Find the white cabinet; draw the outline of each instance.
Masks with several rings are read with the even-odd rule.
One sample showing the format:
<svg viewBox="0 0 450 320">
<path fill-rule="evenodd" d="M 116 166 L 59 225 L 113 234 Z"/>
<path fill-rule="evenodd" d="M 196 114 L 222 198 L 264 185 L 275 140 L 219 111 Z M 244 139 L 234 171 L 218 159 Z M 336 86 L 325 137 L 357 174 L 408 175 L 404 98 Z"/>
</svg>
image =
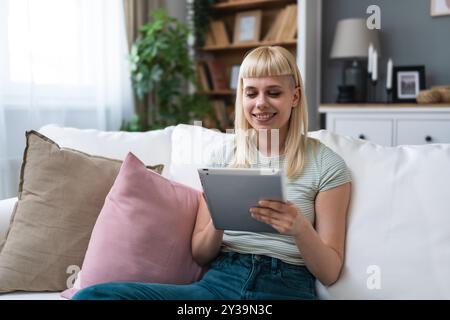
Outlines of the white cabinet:
<svg viewBox="0 0 450 320">
<path fill-rule="evenodd" d="M 326 129 L 344 135 L 362 139 L 366 139 L 381 145 L 390 146 L 405 144 L 450 143 L 450 105 L 434 105 L 430 106 L 404 105 L 347 105 L 336 104 L 332 105 L 320 105 L 319 112 L 326 115 Z"/>
<path fill-rule="evenodd" d="M 393 123 L 391 120 L 381 119 L 368 119 L 368 120 L 353 118 L 344 118 L 340 119 L 336 119 L 334 123 L 334 131 L 344 135 L 355 137 L 361 139 L 366 139 L 382 145 L 392 145 L 393 141 L 392 142 Z"/>
<path fill-rule="evenodd" d="M 450 119 L 420 120 L 399 119 L 397 123 L 397 144 L 412 144 L 435 143 L 450 143 Z"/>
</svg>

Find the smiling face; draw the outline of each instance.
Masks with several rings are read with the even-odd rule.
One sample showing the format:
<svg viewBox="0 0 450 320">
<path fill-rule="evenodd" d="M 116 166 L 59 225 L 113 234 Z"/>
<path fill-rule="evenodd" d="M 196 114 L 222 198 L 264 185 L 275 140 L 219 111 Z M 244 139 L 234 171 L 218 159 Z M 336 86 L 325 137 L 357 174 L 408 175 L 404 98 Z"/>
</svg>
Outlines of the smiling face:
<svg viewBox="0 0 450 320">
<path fill-rule="evenodd" d="M 292 76 L 287 75 L 283 76 L 278 76 L 255 78 L 243 78 L 243 98 L 242 102 L 243 106 L 244 114 L 251 127 L 256 130 L 263 129 L 280 129 L 280 138 L 286 135 L 289 125 L 289 120 L 291 115 L 292 107 L 297 107 L 300 97 L 300 93 L 299 88 L 295 88 L 294 82 Z"/>
</svg>

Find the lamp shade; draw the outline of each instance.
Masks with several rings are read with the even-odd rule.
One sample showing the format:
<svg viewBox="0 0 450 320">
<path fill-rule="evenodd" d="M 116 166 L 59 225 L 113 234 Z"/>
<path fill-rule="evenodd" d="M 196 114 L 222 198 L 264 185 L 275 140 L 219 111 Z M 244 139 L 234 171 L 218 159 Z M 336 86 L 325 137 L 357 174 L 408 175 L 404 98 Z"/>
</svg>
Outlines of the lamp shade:
<svg viewBox="0 0 450 320">
<path fill-rule="evenodd" d="M 377 51 L 380 57 L 379 33 L 377 29 L 371 30 L 367 28 L 365 19 L 357 18 L 351 18 L 349 19 L 340 20 L 337 25 L 332 46 L 330 57 L 338 59 L 341 58 L 354 58 L 359 59 L 368 57 L 368 49 L 371 43 Z"/>
</svg>

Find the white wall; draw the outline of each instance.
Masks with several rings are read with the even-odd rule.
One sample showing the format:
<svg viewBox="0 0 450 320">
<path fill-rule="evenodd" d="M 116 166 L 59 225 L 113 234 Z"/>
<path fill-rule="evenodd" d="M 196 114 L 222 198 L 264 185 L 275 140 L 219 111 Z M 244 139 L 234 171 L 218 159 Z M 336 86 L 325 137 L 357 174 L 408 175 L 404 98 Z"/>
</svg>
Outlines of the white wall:
<svg viewBox="0 0 450 320">
<path fill-rule="evenodd" d="M 177 18 L 178 20 L 186 22 L 187 10 L 187 1 L 179 0 L 166 0 L 166 5 L 167 11 L 170 17 L 171 16 Z"/>
</svg>

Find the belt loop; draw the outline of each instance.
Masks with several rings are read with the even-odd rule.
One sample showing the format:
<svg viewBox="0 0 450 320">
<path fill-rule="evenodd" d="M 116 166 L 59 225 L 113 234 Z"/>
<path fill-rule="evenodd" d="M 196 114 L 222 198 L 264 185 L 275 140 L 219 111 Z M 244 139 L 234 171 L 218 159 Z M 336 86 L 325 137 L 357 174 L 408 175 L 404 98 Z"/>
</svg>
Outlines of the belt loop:
<svg viewBox="0 0 450 320">
<path fill-rule="evenodd" d="M 278 272 L 278 263 L 279 263 L 277 258 L 272 257 L 271 266 L 271 270 L 273 274 L 274 272 L 274 274 Z"/>
</svg>

